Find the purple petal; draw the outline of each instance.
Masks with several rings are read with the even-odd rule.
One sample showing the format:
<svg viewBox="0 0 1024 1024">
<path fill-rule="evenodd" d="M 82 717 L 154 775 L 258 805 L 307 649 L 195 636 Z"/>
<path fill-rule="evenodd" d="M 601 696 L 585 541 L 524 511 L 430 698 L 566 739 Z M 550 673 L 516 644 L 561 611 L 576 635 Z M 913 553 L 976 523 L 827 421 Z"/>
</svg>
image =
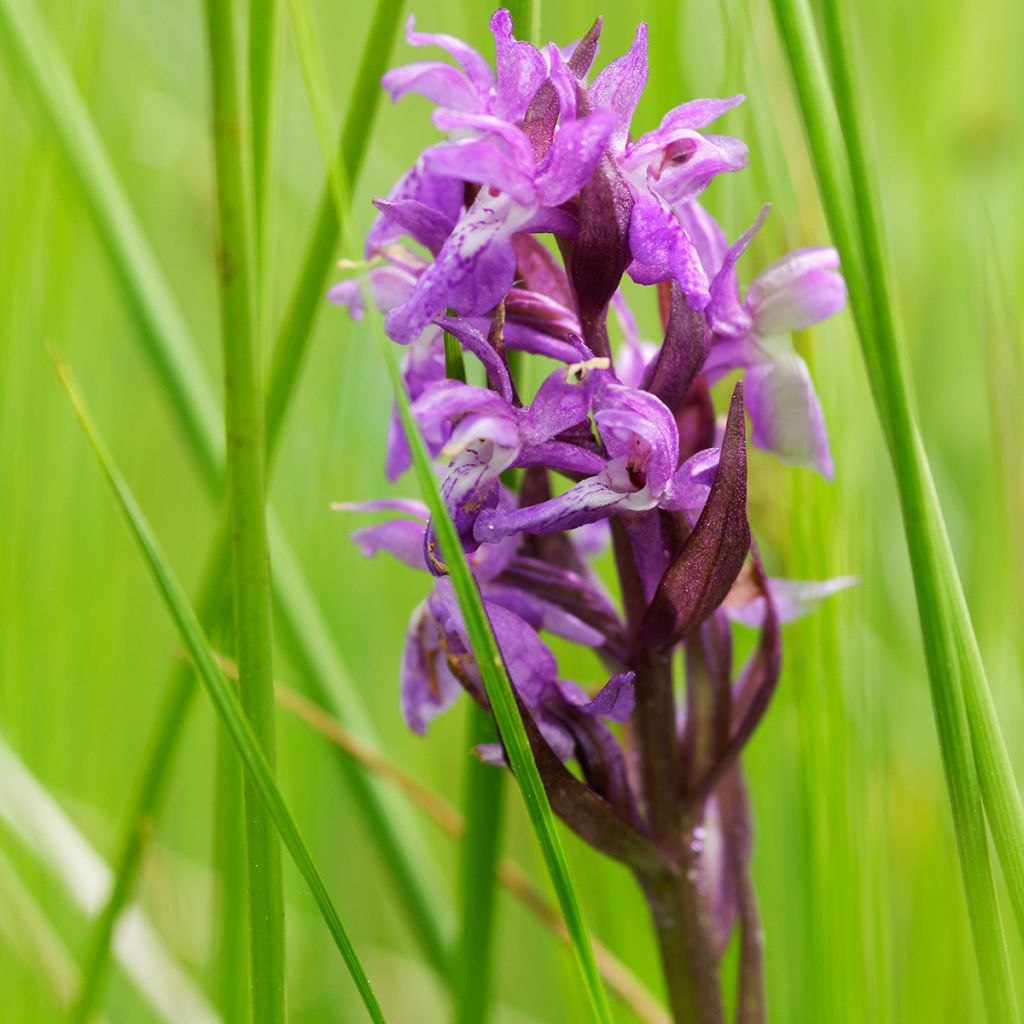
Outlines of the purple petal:
<svg viewBox="0 0 1024 1024">
<path fill-rule="evenodd" d="M 846 300 L 845 282 L 837 271 L 839 254 L 832 248 L 804 248 L 793 252 L 773 263 L 752 282 L 747 292 L 746 303 L 753 317 L 756 333 L 764 337 L 800 330 L 827 318 L 842 309 Z"/>
<path fill-rule="evenodd" d="M 409 727 L 416 733 L 423 734 L 430 720 L 453 703 L 463 690 L 451 672 L 441 649 L 437 624 L 424 601 L 414 610 L 407 632 L 403 654 L 401 676 L 401 701 L 403 715 Z"/>
<path fill-rule="evenodd" d="M 587 418 L 596 389 L 609 379 L 607 359 L 595 359 L 589 361 L 571 364 L 568 368 L 556 370 L 545 379 L 529 408 L 521 412 L 520 423 L 524 442 L 534 444 L 546 441 L 576 425 Z"/>
<path fill-rule="evenodd" d="M 423 547 L 425 524 L 421 522 L 400 519 L 386 522 L 354 531 L 351 536 L 352 541 L 359 547 L 364 557 L 372 557 L 382 550 L 414 569 L 426 570 Z"/>
<path fill-rule="evenodd" d="M 576 194 L 591 176 L 603 152 L 616 122 L 613 113 L 598 109 L 583 119 L 563 123 L 556 135 L 536 180 L 537 193 L 544 205 L 557 206 Z"/>
<path fill-rule="evenodd" d="M 752 326 L 752 320 L 745 307 L 740 304 L 735 269 L 736 262 L 746 249 L 763 224 L 771 207 L 766 203 L 755 221 L 726 252 L 721 265 L 711 284 L 711 298 L 707 310 L 709 319 L 715 331 L 722 334 L 737 336 L 746 334 Z"/>
<path fill-rule="evenodd" d="M 464 320 L 459 318 L 445 316 L 436 318 L 435 323 L 444 330 L 456 337 L 465 349 L 477 357 L 484 367 L 490 383 L 508 403 L 512 401 L 512 387 L 507 367 L 502 358 L 487 338 L 473 326 Z"/>
<path fill-rule="evenodd" d="M 727 136 L 705 135 L 688 129 L 666 128 L 664 122 L 661 127 L 643 136 L 627 149 L 623 164 L 637 182 L 637 175 L 643 175 L 648 186 L 671 205 L 687 203 L 701 193 L 718 174 L 738 171 L 748 164 L 747 146 L 739 140 Z"/>
<path fill-rule="evenodd" d="M 647 54 L 648 33 L 646 24 L 641 23 L 637 28 L 633 44 L 628 52 L 608 65 L 597 77 L 587 91 L 587 104 L 589 108 L 603 107 L 612 110 L 618 118 L 619 126 L 617 137 L 624 139 L 636 107 L 646 85 L 648 71 Z"/>
<path fill-rule="evenodd" d="M 832 479 L 834 471 L 822 410 L 805 362 L 797 353 L 789 351 L 775 355 L 769 360 L 758 363 L 746 373 L 748 408 L 752 425 L 751 441 L 758 447 L 772 452 L 787 463 L 815 468 L 828 480 Z"/>
<path fill-rule="evenodd" d="M 641 472 L 645 480 L 636 487 L 648 486 L 654 495 L 659 495 L 678 465 L 678 432 L 672 412 L 655 395 L 610 383 L 599 391 L 594 404 L 594 420 L 611 459 L 625 458 L 630 460 L 632 477 Z"/>
<path fill-rule="evenodd" d="M 504 335 L 506 348 L 522 351 L 543 356 L 563 362 L 571 362 L 578 358 L 578 353 L 570 343 L 558 340 L 545 332 L 520 323 L 506 320 Z"/>
<path fill-rule="evenodd" d="M 750 545 L 750 533 L 746 513 L 746 454 L 744 441 L 743 387 L 740 382 L 734 391 L 721 448 L 720 462 L 710 494 L 698 521 L 679 555 L 667 570 L 640 626 L 639 642 L 663 648 L 671 647 L 710 615 L 723 601 L 741 569 Z"/>
<path fill-rule="evenodd" d="M 530 104 L 547 75 L 547 67 L 544 58 L 531 43 L 514 40 L 512 20 L 507 10 L 500 9 L 492 15 L 490 26 L 495 39 L 497 78 L 497 88 L 493 111 L 496 116 L 514 122 L 522 120 Z"/>
<path fill-rule="evenodd" d="M 647 285 L 673 280 L 679 284 L 691 308 L 699 310 L 705 307 L 710 299 L 708 282 L 695 247 L 680 222 L 672 212 L 657 196 L 648 193 L 640 195 L 633 206 L 629 230 L 629 244 L 633 259 L 627 271 L 635 282 Z"/>
<path fill-rule="evenodd" d="M 729 247 L 725 233 L 711 214 L 707 212 L 698 200 L 692 200 L 676 207 L 676 212 L 697 250 L 708 279 L 713 280 L 720 270 Z"/>
<path fill-rule="evenodd" d="M 451 307 L 463 317 L 482 314 L 493 308 L 512 285 L 515 273 L 515 255 L 508 241 L 524 220 L 523 211 L 506 196 L 493 197 L 483 189 L 471 209 L 462 217 L 432 265 L 424 271 L 407 301 L 388 315 L 386 325 L 387 334 L 396 341 L 405 342 L 417 336 L 432 319 Z"/>
<path fill-rule="evenodd" d="M 395 203 L 413 201 L 436 211 L 448 222 L 454 225 L 458 219 L 463 207 L 464 190 L 462 182 L 453 178 L 430 174 L 422 158 L 395 184 L 387 196 L 388 201 Z M 401 238 L 407 229 L 383 213 L 376 219 L 367 236 L 365 250 L 367 256 L 373 256 Z"/>
<path fill-rule="evenodd" d="M 486 599 L 515 613 L 537 631 L 543 630 L 573 642 L 590 647 L 600 647 L 604 641 L 603 634 L 564 609 L 536 595 L 510 585 L 492 583 L 487 586 Z M 486 545 L 479 550 L 489 550 L 493 545 Z"/>
<path fill-rule="evenodd" d="M 407 23 L 406 38 L 409 45 L 418 47 L 425 46 L 437 46 L 445 50 L 462 66 L 473 85 L 482 93 L 489 91 L 494 85 L 494 75 L 488 62 L 471 47 L 462 41 L 450 35 L 437 33 L 419 33 L 414 30 L 415 18 L 410 16 Z"/>
<path fill-rule="evenodd" d="M 388 264 L 373 268 L 364 274 L 339 283 L 331 288 L 327 297 L 333 304 L 348 308 L 352 320 L 361 321 L 365 315 L 364 292 L 368 290 L 380 311 L 386 313 L 408 299 L 416 283 L 416 277 L 408 268 Z"/>
<path fill-rule="evenodd" d="M 699 130 L 716 120 L 726 112 L 746 100 L 744 94 L 739 94 L 725 99 L 696 99 L 677 106 L 662 119 L 662 127 L 667 127 Z"/>
<path fill-rule="evenodd" d="M 813 611 L 829 596 L 855 585 L 859 582 L 856 576 L 843 576 L 821 581 L 811 581 L 768 578 L 768 588 L 775 605 L 780 623 L 791 622 Z M 750 599 L 741 604 L 733 604 L 729 598 L 723 607 L 730 619 L 752 628 L 760 628 L 764 623 L 766 608 L 765 598 L 757 592 L 752 596 L 747 592 Z"/>
<path fill-rule="evenodd" d="M 481 543 L 492 543 L 519 532 L 543 534 L 567 530 L 607 517 L 613 509 L 629 496 L 612 488 L 597 476 L 576 485 L 561 495 L 535 505 L 508 511 L 485 511 L 478 517 L 473 536 Z"/>
<path fill-rule="evenodd" d="M 532 175 L 525 172 L 497 146 L 483 139 L 470 139 L 462 141 L 430 147 L 423 155 L 429 170 L 433 173 L 471 182 L 506 193 L 519 203 L 528 204 L 533 202 L 536 195 Z"/>
<path fill-rule="evenodd" d="M 710 448 L 699 452 L 689 458 L 679 467 L 666 488 L 659 502 L 660 507 L 672 510 L 688 510 L 701 509 L 706 502 L 716 475 L 721 449 Z"/>
<path fill-rule="evenodd" d="M 415 200 L 392 201 L 384 199 L 376 199 L 373 203 L 384 217 L 434 254 L 440 250 L 455 224 L 447 215 Z"/>
<path fill-rule="evenodd" d="M 512 243 L 517 259 L 518 274 L 530 291 L 539 293 L 553 300 L 563 307 L 569 309 L 573 307 L 574 301 L 567 277 L 562 266 L 544 245 L 528 235 L 518 235 L 513 238 Z"/>
<path fill-rule="evenodd" d="M 381 85 L 390 95 L 392 102 L 396 102 L 403 96 L 411 92 L 421 95 L 440 106 L 465 111 L 479 111 L 482 106 L 482 99 L 478 91 L 463 73 L 447 64 L 424 60 L 396 68 L 385 73 L 381 80 Z"/>
<path fill-rule="evenodd" d="M 613 676 L 592 700 L 580 708 L 586 713 L 608 719 L 618 723 L 625 723 L 631 716 L 635 705 L 634 672 L 630 671 Z"/>
<path fill-rule="evenodd" d="M 381 499 L 365 502 L 342 502 L 334 503 L 330 506 L 333 511 L 358 513 L 365 512 L 390 511 L 410 516 L 425 523 L 429 518 L 429 509 L 423 502 L 412 499 Z"/>
</svg>

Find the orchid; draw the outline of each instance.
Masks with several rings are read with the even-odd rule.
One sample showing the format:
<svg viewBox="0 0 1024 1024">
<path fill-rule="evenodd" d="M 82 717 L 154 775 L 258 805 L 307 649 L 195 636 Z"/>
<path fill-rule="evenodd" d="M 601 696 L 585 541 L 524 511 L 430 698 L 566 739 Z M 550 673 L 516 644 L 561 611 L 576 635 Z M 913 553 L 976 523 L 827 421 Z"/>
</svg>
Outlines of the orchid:
<svg viewBox="0 0 1024 1024">
<path fill-rule="evenodd" d="M 601 22 L 569 51 L 517 42 L 506 11 L 491 18 L 498 68 L 452 37 L 407 32 L 411 45 L 439 45 L 458 63 L 420 62 L 387 73 L 383 84 L 395 100 L 414 91 L 438 104 L 432 121 L 448 137 L 424 151 L 379 207 L 366 247 L 370 269 L 332 289 L 331 298 L 361 316 L 363 288 L 386 316 L 386 333 L 405 348 L 403 367 L 413 416 L 438 467 L 442 497 L 466 553 L 554 809 L 589 843 L 632 868 L 645 892 L 665 951 L 687 946 L 690 963 L 665 965 L 689 979 L 669 992 L 679 1019 L 722 1020 L 716 967 L 740 913 L 739 894 L 748 884 L 749 822 L 738 757 L 769 704 L 782 664 L 780 627 L 853 582 L 848 578 L 817 582 L 769 578 L 751 535 L 747 505 L 746 415 L 753 425 L 752 440 L 786 460 L 833 472 L 820 409 L 805 366 L 783 337 L 841 309 L 846 294 L 832 249 L 802 249 L 769 266 L 740 297 L 735 266 L 761 222 L 732 244 L 697 199 L 719 175 L 745 167 L 747 148 L 739 140 L 702 131 L 743 99 L 695 100 L 672 109 L 655 129 L 633 138 L 632 121 L 647 78 L 647 33 L 641 25 L 630 49 L 587 82 Z M 401 707 L 417 734 L 464 693 L 484 709 L 490 705 L 426 506 L 394 500 L 338 506 L 349 513 L 397 512 L 399 517 L 359 529 L 352 537 L 368 556 L 384 551 L 433 578 L 432 589 L 411 614 L 401 664 Z M 564 680 L 543 633 L 592 649 L 603 664 L 596 688 Z M 643 342 L 624 290 L 626 280 L 655 287 L 661 342 Z M 595 529 L 611 537 L 621 598 L 613 600 L 592 564 Z M 444 333 L 475 358 L 473 381 L 446 375 Z M 748 663 L 733 670 L 732 624 L 759 632 Z M 510 350 L 556 361 L 534 390 Z M 393 480 L 409 463 L 394 423 L 386 461 Z M 724 421 L 716 414 L 717 382 L 737 369 L 744 377 L 730 389 Z M 672 665 L 679 650 L 685 663 L 685 699 L 675 697 Z M 487 763 L 505 763 L 500 741 L 477 751 Z M 606 325 L 611 311 L 624 340 L 614 354 Z M 395 247 L 406 236 L 423 254 Z"/>
</svg>

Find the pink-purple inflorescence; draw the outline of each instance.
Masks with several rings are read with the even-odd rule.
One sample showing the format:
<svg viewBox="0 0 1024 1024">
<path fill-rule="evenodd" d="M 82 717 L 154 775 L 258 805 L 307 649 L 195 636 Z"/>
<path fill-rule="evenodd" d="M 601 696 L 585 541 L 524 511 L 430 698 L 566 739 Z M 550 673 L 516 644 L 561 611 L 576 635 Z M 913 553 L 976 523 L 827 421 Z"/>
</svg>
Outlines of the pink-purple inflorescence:
<svg viewBox="0 0 1024 1024">
<path fill-rule="evenodd" d="M 442 492 L 465 547 L 510 676 L 527 716 L 535 754 L 556 811 L 587 840 L 649 880 L 665 872 L 699 878 L 714 948 L 721 950 L 739 913 L 749 839 L 736 759 L 775 689 L 781 656 L 779 627 L 849 581 L 811 583 L 767 578 L 751 541 L 746 511 L 746 416 L 754 445 L 831 477 L 833 469 L 822 413 L 806 367 L 787 337 L 841 309 L 846 291 L 832 248 L 808 248 L 781 257 L 741 291 L 735 268 L 765 215 L 733 244 L 697 198 L 717 176 L 747 166 L 747 148 L 740 140 L 703 130 L 744 98 L 690 101 L 668 112 L 656 129 L 637 136 L 630 123 L 647 79 L 647 29 L 640 25 L 631 49 L 587 82 L 597 50 L 600 21 L 575 46 L 538 48 L 514 38 L 510 15 L 501 9 L 491 19 L 498 69 L 451 36 L 406 31 L 409 44 L 443 48 L 456 62 L 421 61 L 387 72 L 382 83 L 393 99 L 417 92 L 437 104 L 432 121 L 448 137 L 424 151 L 383 200 L 366 244 L 367 269 L 333 288 L 329 297 L 359 319 L 365 293 L 386 313 L 386 333 L 404 348 L 403 371 L 417 421 L 433 455 L 445 461 Z M 486 707 L 487 701 L 425 505 L 395 499 L 342 508 L 399 514 L 353 535 L 367 556 L 382 550 L 435 577 L 431 593 L 412 615 L 402 661 L 402 709 L 418 733 L 464 692 Z M 594 695 L 562 678 L 542 632 L 594 649 L 611 677 Z M 620 288 L 624 278 L 652 287 L 664 334 L 660 345 L 641 340 Z M 446 377 L 445 331 L 480 365 L 478 385 Z M 387 474 L 396 480 L 411 464 L 401 425 L 394 417 L 387 446 Z M 613 601 L 591 567 L 591 558 L 612 543 L 621 597 Z M 761 631 L 752 658 L 733 672 L 732 622 Z M 523 352 L 549 368 L 531 398 L 512 352 Z M 722 420 L 712 404 L 712 384 L 739 373 Z M 683 649 L 687 686 L 678 700 L 672 682 L 673 653 Z M 609 313 L 621 340 L 613 354 L 608 329 Z M 499 745 L 480 753 L 500 763 Z"/>
</svg>

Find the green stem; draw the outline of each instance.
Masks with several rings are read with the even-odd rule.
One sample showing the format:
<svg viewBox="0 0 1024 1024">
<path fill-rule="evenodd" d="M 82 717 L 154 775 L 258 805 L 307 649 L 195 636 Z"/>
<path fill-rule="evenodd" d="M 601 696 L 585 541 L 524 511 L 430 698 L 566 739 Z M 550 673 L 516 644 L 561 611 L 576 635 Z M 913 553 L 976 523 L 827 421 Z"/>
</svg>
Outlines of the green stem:
<svg viewBox="0 0 1024 1024">
<path fill-rule="evenodd" d="M 496 870 L 499 856 L 504 797 L 504 772 L 495 766 L 482 763 L 471 750 L 478 745 L 497 741 L 497 734 L 489 712 L 474 702 L 470 705 L 467 721 L 467 747 L 469 751 L 465 776 L 465 815 L 467 827 L 461 846 L 459 883 L 461 914 L 456 963 L 455 1024 L 483 1024 L 488 1015 L 497 888 Z"/>
<path fill-rule="evenodd" d="M 273 686 L 273 650 L 269 555 L 265 511 L 264 423 L 255 327 L 251 235 L 242 120 L 234 52 L 232 5 L 221 0 L 207 0 L 206 10 L 211 69 L 212 125 L 218 199 L 228 496 L 233 547 L 233 592 L 241 703 L 272 771 L 276 749 Z M 268 811 L 249 782 L 245 794 L 250 919 L 251 1003 L 254 1022 L 285 1020 L 284 944 L 284 914 L 280 844 Z"/>
</svg>

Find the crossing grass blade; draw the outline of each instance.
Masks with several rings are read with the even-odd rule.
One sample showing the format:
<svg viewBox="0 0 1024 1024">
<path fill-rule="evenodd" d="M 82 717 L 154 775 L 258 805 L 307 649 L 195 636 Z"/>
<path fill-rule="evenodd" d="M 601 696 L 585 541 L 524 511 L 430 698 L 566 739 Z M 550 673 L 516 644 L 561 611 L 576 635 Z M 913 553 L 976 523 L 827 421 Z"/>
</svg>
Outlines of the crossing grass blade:
<svg viewBox="0 0 1024 1024">
<path fill-rule="evenodd" d="M 0 0 L 0 47 L 34 99 L 42 130 L 55 141 L 117 275 L 157 376 L 172 397 L 172 409 L 211 497 L 219 500 L 223 479 L 223 440 L 217 403 L 199 367 L 196 342 L 128 201 L 62 55 L 36 13 L 18 0 Z M 270 511 L 269 524 L 275 605 L 280 635 L 291 650 L 313 695 L 372 744 L 375 730 L 287 536 Z M 366 823 L 365 835 L 376 846 L 428 963 L 443 977 L 447 970 L 446 912 L 439 900 L 417 824 L 387 790 L 340 758 L 336 762 Z M 137 877 L 144 836 L 138 824 L 154 817 L 170 778 L 171 760 L 163 754 L 178 747 L 194 687 L 191 670 L 177 666 L 166 686 L 173 691 L 157 724 L 114 868 L 119 881 L 94 927 L 83 983 L 103 972 L 114 922 Z M 298 379 L 298 373 L 340 224 L 328 189 L 306 249 L 304 270 L 277 343 L 266 393 L 267 450 L 271 457 Z M 379 0 L 363 53 L 340 148 L 346 168 L 358 169 L 371 133 L 379 77 L 389 54 L 401 5 L 393 0 Z M 223 578 L 230 550 L 225 534 L 207 559 L 209 579 Z M 220 598 L 212 582 L 195 604 L 212 612 Z"/>
<path fill-rule="evenodd" d="M 145 517 L 92 421 L 68 368 L 55 357 L 57 373 L 151 574 L 221 722 L 229 734 L 250 783 L 264 805 L 293 861 L 306 882 L 333 939 L 346 964 L 371 1019 L 383 1024 L 384 1017 L 369 980 L 332 901 L 322 877 L 276 784 L 259 742 L 235 695 L 221 672 L 201 626 L 181 587 L 169 566 Z"/>
<path fill-rule="evenodd" d="M 935 715 L 986 1008 L 992 1023 L 1018 1019 L 989 855 L 985 813 L 1011 889 L 1020 883 L 1019 864 L 1024 838 L 1019 799 L 1009 765 L 924 446 L 911 404 L 908 378 L 890 304 L 884 258 L 843 34 L 839 26 L 839 4 L 827 4 L 826 21 L 839 118 L 807 0 L 773 0 L 773 7 L 798 96 L 824 208 L 842 262 L 874 400 L 896 478 L 916 592 Z"/>
</svg>

